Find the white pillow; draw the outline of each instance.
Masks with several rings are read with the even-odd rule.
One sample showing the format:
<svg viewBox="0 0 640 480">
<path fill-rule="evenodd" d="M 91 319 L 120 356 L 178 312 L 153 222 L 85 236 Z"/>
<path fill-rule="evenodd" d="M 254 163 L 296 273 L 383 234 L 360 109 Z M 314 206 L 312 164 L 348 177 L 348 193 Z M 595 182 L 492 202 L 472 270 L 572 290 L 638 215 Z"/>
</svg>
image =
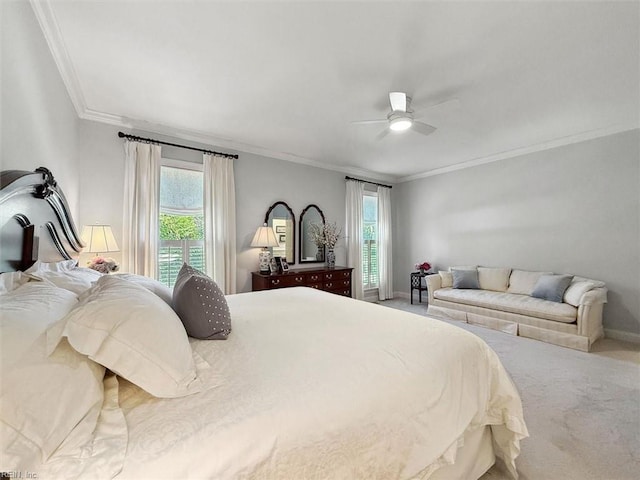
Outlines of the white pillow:
<svg viewBox="0 0 640 480">
<path fill-rule="evenodd" d="M 583 282 L 590 282 L 594 284 L 594 288 L 601 288 L 606 286 L 605 282 L 602 281 L 585 278 L 584 277 L 574 276 L 572 280 L 572 283 Z"/>
<path fill-rule="evenodd" d="M 549 275 L 553 272 L 533 272 L 521 270 L 512 270 L 509 280 L 509 287 L 507 292 L 510 293 L 529 295 L 533 292 L 535 286 L 541 276 L 545 274 Z"/>
<path fill-rule="evenodd" d="M 61 272 L 68 271 L 73 269 L 77 266 L 78 260 L 72 259 L 70 260 L 65 260 L 57 262 L 51 262 L 49 263 L 38 260 L 28 269 L 24 273 L 34 273 L 37 271 L 50 271 Z"/>
<path fill-rule="evenodd" d="M 47 328 L 65 316 L 77 303 L 77 297 L 72 292 L 39 282 L 31 282 L 7 294 L 0 296 L 0 375 L 2 382 L 0 397 L 0 447 L 2 452 L 3 468 L 10 466 L 13 470 L 34 471 L 66 440 L 73 436 L 75 442 L 85 442 L 90 439 L 96 424 L 103 400 L 102 380 L 105 372 L 104 368 L 75 351 L 64 340 L 49 356 L 47 348 Z"/>
<path fill-rule="evenodd" d="M 135 274 L 125 273 L 117 273 L 116 276 L 140 285 L 157 295 L 169 305 L 172 306 L 172 297 L 173 293 L 172 289 L 157 280 L 147 277 Z"/>
<path fill-rule="evenodd" d="M 497 268 L 477 267 L 480 289 L 503 292 L 506 292 L 509 285 L 509 279 L 511 272 L 511 268 Z"/>
<path fill-rule="evenodd" d="M 202 383 L 197 376 L 191 347 L 182 323 L 170 306 L 144 287 L 114 276 L 105 275 L 82 297 L 77 307 L 72 310 L 68 316 L 49 331 L 50 346 L 56 345 L 62 336 L 67 337 L 73 348 L 157 397 L 170 398 L 188 395 L 202 390 Z"/>
<path fill-rule="evenodd" d="M 88 290 L 103 274 L 88 268 L 79 267 L 68 270 L 38 270 L 27 275 L 34 279 L 49 282 L 57 287 L 65 289 L 79 295 Z"/>
<path fill-rule="evenodd" d="M 570 283 L 569 287 L 565 290 L 564 294 L 563 301 L 574 306 L 579 306 L 582 295 L 588 291 L 598 287 L 598 285 L 591 281 L 579 281 Z"/>
<path fill-rule="evenodd" d="M 6 272 L 0 274 L 0 294 L 7 293 L 21 286 L 29 281 L 29 277 L 22 272 L 18 271 L 16 272 Z"/>
<path fill-rule="evenodd" d="M 448 287 L 452 287 L 453 283 L 453 277 L 452 272 L 443 271 L 439 271 L 438 273 L 441 278 L 441 287 L 444 288 Z"/>
</svg>

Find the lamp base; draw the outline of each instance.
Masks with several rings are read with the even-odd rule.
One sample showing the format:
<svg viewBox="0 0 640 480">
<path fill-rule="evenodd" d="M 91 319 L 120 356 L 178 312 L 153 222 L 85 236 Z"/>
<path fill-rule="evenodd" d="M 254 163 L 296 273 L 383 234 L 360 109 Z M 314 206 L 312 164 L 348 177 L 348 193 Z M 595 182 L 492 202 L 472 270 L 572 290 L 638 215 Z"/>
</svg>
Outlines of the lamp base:
<svg viewBox="0 0 640 480">
<path fill-rule="evenodd" d="M 260 273 L 270 273 L 271 269 L 270 270 L 270 265 L 272 256 L 270 250 L 265 249 L 259 252 L 259 269 Z"/>
</svg>

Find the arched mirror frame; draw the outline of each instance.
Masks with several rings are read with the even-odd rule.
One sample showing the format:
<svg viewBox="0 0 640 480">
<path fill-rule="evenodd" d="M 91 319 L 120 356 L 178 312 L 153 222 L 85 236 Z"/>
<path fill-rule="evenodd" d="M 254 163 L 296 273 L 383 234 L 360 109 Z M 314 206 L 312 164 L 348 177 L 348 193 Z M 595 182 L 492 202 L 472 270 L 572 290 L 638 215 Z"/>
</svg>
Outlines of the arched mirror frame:
<svg viewBox="0 0 640 480">
<path fill-rule="evenodd" d="M 291 217 L 291 247 L 292 251 L 291 256 L 293 258 L 286 258 L 287 264 L 295 264 L 296 247 L 295 242 L 295 231 L 296 227 L 295 216 L 292 210 L 285 201 L 278 201 L 271 205 L 266 213 L 264 221 L 265 224 L 269 225 L 269 217 L 272 211 L 279 205 L 284 206 L 288 212 Z M 276 234 L 279 238 L 279 234 L 277 231 Z"/>
<path fill-rule="evenodd" d="M 303 224 L 304 216 L 311 208 L 315 208 L 318 212 L 322 219 L 322 223 L 325 224 L 326 220 L 323 212 L 316 204 L 311 204 L 304 208 L 300 216 L 299 221 L 298 227 L 299 237 L 299 264 L 308 263 L 319 263 L 325 261 L 324 252 L 321 260 L 316 259 L 314 260 L 305 260 L 303 257 Z"/>
</svg>

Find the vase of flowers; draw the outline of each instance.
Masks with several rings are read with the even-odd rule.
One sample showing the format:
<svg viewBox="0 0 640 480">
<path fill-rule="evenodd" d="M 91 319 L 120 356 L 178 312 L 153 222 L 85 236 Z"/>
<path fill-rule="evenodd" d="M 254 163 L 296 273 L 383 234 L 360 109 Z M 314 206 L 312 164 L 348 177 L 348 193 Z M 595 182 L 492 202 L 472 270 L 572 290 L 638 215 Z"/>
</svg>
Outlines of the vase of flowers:
<svg viewBox="0 0 640 480">
<path fill-rule="evenodd" d="M 321 225 L 315 224 L 311 225 L 309 234 L 312 240 L 317 246 L 319 250 L 325 247 L 326 251 L 325 259 L 327 268 L 335 268 L 335 253 L 334 249 L 339 239 L 342 238 L 342 229 L 335 223 L 325 223 Z"/>
<path fill-rule="evenodd" d="M 118 271 L 119 267 L 116 261 L 112 258 L 107 258 L 99 256 L 95 256 L 87 263 L 87 267 L 94 270 L 99 272 L 105 274 Z"/>
<path fill-rule="evenodd" d="M 415 264 L 415 269 L 419 271 L 419 272 L 423 274 L 427 272 L 427 271 L 431 269 L 431 265 L 427 262 L 426 261 L 424 262 Z"/>
</svg>

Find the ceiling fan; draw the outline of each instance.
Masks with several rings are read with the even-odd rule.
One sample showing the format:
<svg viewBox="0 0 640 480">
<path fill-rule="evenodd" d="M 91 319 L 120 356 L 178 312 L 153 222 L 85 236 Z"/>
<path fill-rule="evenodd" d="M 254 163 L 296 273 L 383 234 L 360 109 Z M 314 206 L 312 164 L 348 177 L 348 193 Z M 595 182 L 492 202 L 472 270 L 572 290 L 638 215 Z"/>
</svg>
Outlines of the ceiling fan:
<svg viewBox="0 0 640 480">
<path fill-rule="evenodd" d="M 431 135 L 437 128 L 414 118 L 414 112 L 410 107 L 412 98 L 403 92 L 389 92 L 389 101 L 391 106 L 391 110 L 386 119 L 382 119 L 358 121 L 351 122 L 355 124 L 367 124 L 388 123 L 388 127 L 379 134 L 377 138 L 381 139 L 387 135 L 390 131 L 399 132 L 411 129 L 416 132 L 423 135 Z"/>
</svg>

